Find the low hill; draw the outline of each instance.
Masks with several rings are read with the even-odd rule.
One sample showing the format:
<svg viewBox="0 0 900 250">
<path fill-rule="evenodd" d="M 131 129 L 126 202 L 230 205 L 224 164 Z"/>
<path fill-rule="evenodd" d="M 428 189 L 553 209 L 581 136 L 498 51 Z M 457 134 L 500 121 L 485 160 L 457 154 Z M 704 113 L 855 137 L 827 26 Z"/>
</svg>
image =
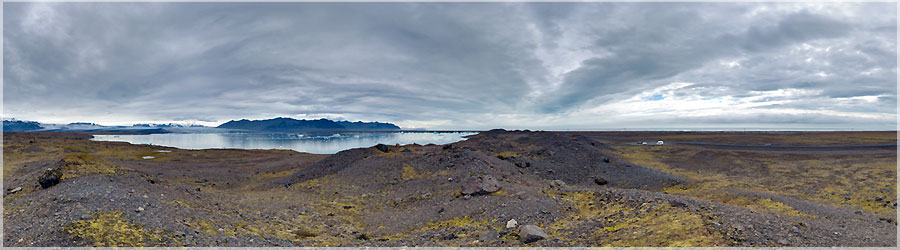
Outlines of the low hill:
<svg viewBox="0 0 900 250">
<path fill-rule="evenodd" d="M 400 130 L 400 127 L 390 123 L 372 122 L 364 122 L 334 121 L 326 119 L 312 120 L 300 120 L 289 118 L 275 118 L 266 120 L 247 120 L 245 119 L 236 121 L 232 120 L 217 127 L 219 128 L 248 130 L 259 131 L 286 132 L 322 132 L 326 131 L 330 132 L 339 131 L 391 131 Z"/>
</svg>

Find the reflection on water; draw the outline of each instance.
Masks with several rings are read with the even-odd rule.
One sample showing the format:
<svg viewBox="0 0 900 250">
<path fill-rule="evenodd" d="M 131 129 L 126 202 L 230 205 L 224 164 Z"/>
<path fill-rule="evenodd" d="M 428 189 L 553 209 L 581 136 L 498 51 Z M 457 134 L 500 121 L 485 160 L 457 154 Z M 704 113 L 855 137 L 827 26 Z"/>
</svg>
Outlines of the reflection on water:
<svg viewBox="0 0 900 250">
<path fill-rule="evenodd" d="M 417 143 L 423 145 L 430 143 L 439 144 L 445 144 L 464 140 L 464 136 L 475 134 L 471 132 L 446 132 L 442 133 L 430 132 L 371 132 L 367 133 L 315 134 L 265 133 L 181 133 L 134 135 L 94 135 L 93 141 L 121 141 L 136 144 L 147 144 L 176 147 L 186 149 L 230 148 L 251 149 L 288 149 L 303 152 L 322 154 L 331 154 L 344 150 L 354 148 L 370 147 L 380 143 L 389 145 Z"/>
</svg>

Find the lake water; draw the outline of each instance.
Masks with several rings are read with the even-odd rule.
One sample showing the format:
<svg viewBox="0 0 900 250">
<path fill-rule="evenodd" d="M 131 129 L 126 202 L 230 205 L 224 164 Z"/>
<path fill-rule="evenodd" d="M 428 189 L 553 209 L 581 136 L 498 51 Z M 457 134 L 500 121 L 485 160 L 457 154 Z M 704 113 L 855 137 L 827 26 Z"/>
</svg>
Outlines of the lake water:
<svg viewBox="0 0 900 250">
<path fill-rule="evenodd" d="M 94 135 L 93 141 L 119 141 L 137 144 L 146 144 L 175 147 L 185 149 L 235 148 L 240 149 L 288 149 L 303 152 L 322 154 L 331 154 L 348 149 L 370 147 L 380 143 L 389 145 L 400 144 L 411 144 L 415 143 L 423 145 L 431 143 L 438 144 L 445 144 L 465 140 L 464 136 L 476 134 L 472 132 L 362 132 L 358 133 L 308 134 L 284 133 L 180 133 L 133 135 Z"/>
</svg>

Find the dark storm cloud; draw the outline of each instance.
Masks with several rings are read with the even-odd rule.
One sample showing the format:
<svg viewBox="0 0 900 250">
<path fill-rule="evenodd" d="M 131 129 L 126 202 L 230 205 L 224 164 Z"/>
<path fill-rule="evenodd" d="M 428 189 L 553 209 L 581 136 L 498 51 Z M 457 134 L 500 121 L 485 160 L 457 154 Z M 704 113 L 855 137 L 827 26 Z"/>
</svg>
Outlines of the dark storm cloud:
<svg viewBox="0 0 900 250">
<path fill-rule="evenodd" d="M 8 3 L 4 5 L 4 116 L 54 122 L 81 120 L 115 123 L 146 121 L 198 121 L 212 124 L 233 119 L 284 116 L 322 116 L 397 122 L 407 126 L 481 128 L 521 126 L 550 127 L 562 124 L 585 127 L 596 122 L 579 115 L 593 108 L 616 103 L 675 82 L 691 82 L 693 86 L 673 92 L 671 97 L 712 99 L 731 96 L 752 103 L 760 92 L 796 89 L 805 96 L 780 96 L 784 103 L 757 105 L 775 111 L 782 109 L 832 110 L 838 122 L 869 114 L 896 116 L 896 5 L 883 3 L 806 5 L 802 4 L 547 3 Z M 738 123 L 760 118 L 779 125 L 784 119 L 818 124 L 825 118 L 812 115 L 772 115 L 768 113 L 729 118 L 700 119 L 696 122 Z M 603 122 L 641 122 L 614 116 L 605 118 Z M 896 126 L 882 118 L 880 127 Z"/>
</svg>

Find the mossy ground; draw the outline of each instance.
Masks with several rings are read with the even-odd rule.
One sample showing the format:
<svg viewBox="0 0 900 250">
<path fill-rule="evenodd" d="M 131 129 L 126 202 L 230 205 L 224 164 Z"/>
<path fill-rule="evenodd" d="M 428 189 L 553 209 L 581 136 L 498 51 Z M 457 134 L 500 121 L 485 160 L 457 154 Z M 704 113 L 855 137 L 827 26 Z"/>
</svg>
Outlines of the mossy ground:
<svg viewBox="0 0 900 250">
<path fill-rule="evenodd" d="M 92 214 L 92 218 L 88 219 L 75 221 L 64 228 L 64 231 L 70 234 L 72 238 L 85 241 L 94 247 L 132 247 L 155 246 L 167 246 L 167 240 L 172 243 L 172 246 L 178 246 L 182 244 L 168 237 L 162 230 L 146 228 L 142 225 L 127 220 L 121 211 L 99 211 Z"/>
<path fill-rule="evenodd" d="M 594 192 L 585 191 L 581 192 L 548 192 L 549 195 L 555 195 L 572 204 L 573 210 L 564 218 L 548 226 L 550 237 L 558 237 L 571 244 L 611 247 L 637 246 L 652 247 L 718 246 L 726 246 L 728 242 L 724 240 L 721 234 L 709 227 L 709 215 L 699 214 L 686 209 L 673 207 L 666 203 L 652 202 L 632 203 L 616 199 L 601 201 Z"/>
<path fill-rule="evenodd" d="M 832 205 L 865 210 L 878 215 L 891 218 L 896 216 L 895 204 L 896 200 L 896 156 L 888 154 L 863 155 L 853 154 L 839 155 L 807 154 L 772 152 L 758 153 L 719 151 L 679 145 L 645 147 L 639 146 L 617 146 L 615 153 L 624 159 L 645 166 L 671 173 L 691 180 L 694 185 L 668 188 L 665 192 L 738 205 L 759 210 L 766 210 L 794 216 L 809 216 L 770 199 L 749 198 L 725 191 L 731 189 L 739 189 L 780 195 Z M 870 138 L 861 138 L 860 143 L 875 139 Z"/>
</svg>

